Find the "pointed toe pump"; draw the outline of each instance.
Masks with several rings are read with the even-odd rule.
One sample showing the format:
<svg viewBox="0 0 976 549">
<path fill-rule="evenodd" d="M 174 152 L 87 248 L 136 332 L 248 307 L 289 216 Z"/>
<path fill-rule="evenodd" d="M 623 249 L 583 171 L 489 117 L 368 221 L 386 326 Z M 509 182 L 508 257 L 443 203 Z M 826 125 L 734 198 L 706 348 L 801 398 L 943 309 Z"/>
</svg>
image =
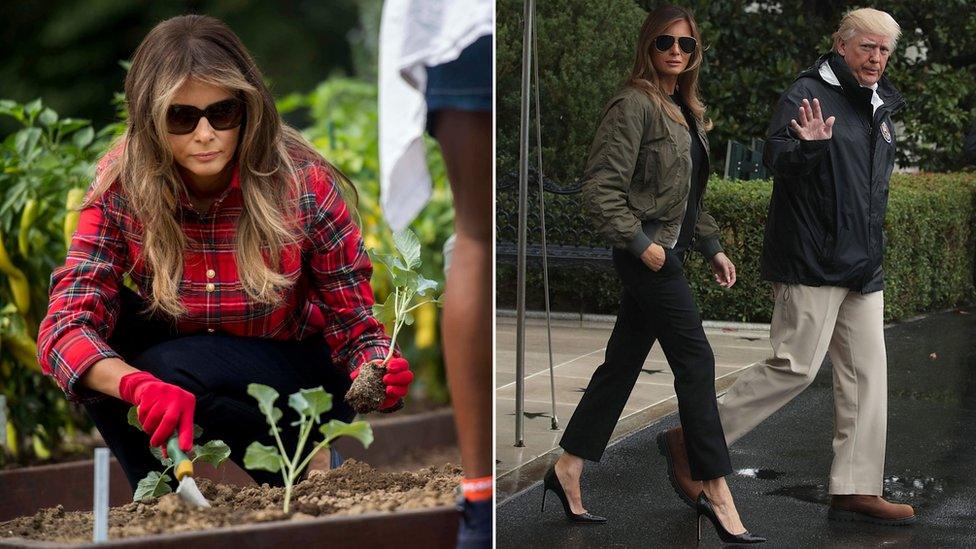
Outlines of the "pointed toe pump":
<svg viewBox="0 0 976 549">
<path fill-rule="evenodd" d="M 594 515 L 587 512 L 577 514 L 572 512 L 566 495 L 561 484 L 556 475 L 555 470 L 553 465 L 547 472 L 544 478 L 542 508 L 544 512 L 546 494 L 551 490 L 554 492 L 561 502 L 566 516 L 568 520 L 575 523 L 592 524 L 598 524 L 608 522 L 606 518 Z"/>
<path fill-rule="evenodd" d="M 727 531 L 719 520 L 711 503 L 703 491 L 698 495 L 697 507 L 698 542 L 701 543 L 702 533 L 702 516 L 707 517 L 714 527 L 721 541 L 730 544 L 752 544 L 766 542 L 766 538 L 754 535 L 747 531 L 739 534 L 733 534 Z"/>
</svg>

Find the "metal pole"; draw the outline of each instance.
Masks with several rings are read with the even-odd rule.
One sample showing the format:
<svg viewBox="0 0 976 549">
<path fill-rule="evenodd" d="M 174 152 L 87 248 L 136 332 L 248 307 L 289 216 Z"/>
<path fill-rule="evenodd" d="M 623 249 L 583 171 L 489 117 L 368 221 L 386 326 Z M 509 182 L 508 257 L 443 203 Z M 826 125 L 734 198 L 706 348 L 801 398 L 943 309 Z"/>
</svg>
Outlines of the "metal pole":
<svg viewBox="0 0 976 549">
<path fill-rule="evenodd" d="M 93 542 L 97 543 L 107 541 L 108 535 L 108 526 L 109 476 L 109 450 L 105 448 L 95 448 L 94 453 L 94 469 L 93 534 Z"/>
<path fill-rule="evenodd" d="M 537 29 L 533 29 L 532 35 L 534 84 L 535 88 L 535 104 L 536 136 L 538 160 L 537 170 L 539 183 L 539 205 L 541 232 L 543 279 L 549 363 L 551 403 L 551 430 L 559 430 L 555 399 L 554 374 L 554 366 L 551 331 L 551 313 L 550 308 L 545 214 L 543 164 L 541 128 L 541 88 L 539 76 Z"/>
<path fill-rule="evenodd" d="M 531 54 L 531 41 L 534 12 L 534 0 L 524 0 L 524 19 L 522 69 L 522 87 L 520 121 L 519 205 L 517 268 L 517 331 L 516 354 L 516 447 L 523 447 L 524 399 L 525 290 L 526 250 L 526 228 L 528 176 L 528 146 Z"/>
</svg>

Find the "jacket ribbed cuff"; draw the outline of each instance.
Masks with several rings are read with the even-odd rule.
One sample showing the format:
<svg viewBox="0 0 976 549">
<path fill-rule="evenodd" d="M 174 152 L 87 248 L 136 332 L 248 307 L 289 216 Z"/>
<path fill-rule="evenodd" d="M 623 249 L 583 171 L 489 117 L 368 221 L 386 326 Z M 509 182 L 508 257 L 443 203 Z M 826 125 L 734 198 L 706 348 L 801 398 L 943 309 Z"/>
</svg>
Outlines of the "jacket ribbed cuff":
<svg viewBox="0 0 976 549">
<path fill-rule="evenodd" d="M 643 229 L 639 227 L 636 232 L 627 245 L 627 249 L 634 255 L 639 258 L 652 242 L 650 238 L 644 233 Z"/>
<path fill-rule="evenodd" d="M 697 247 L 699 251 L 704 257 L 706 260 L 710 260 L 718 253 L 724 251 L 718 238 L 716 237 L 700 240 Z"/>
</svg>

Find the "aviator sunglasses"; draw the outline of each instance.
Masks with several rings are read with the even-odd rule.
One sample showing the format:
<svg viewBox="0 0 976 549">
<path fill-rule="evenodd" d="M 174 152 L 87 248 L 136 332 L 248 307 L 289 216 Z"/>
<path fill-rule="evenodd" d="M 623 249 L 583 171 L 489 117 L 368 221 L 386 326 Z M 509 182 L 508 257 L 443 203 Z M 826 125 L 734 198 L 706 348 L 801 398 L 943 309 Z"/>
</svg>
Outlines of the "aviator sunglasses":
<svg viewBox="0 0 976 549">
<path fill-rule="evenodd" d="M 206 107 L 202 110 L 190 105 L 171 105 L 167 112 L 166 120 L 168 133 L 176 135 L 185 135 L 194 131 L 201 118 L 206 117 L 211 127 L 216 130 L 228 130 L 240 126 L 244 117 L 244 110 L 242 102 L 236 98 L 232 98 L 214 103 Z"/>
<path fill-rule="evenodd" d="M 661 35 L 656 37 L 654 42 L 656 50 L 663 52 L 670 50 L 676 39 L 681 50 L 686 54 L 690 54 L 694 52 L 697 46 L 696 40 L 692 37 L 683 37 L 677 38 L 671 35 Z"/>
</svg>

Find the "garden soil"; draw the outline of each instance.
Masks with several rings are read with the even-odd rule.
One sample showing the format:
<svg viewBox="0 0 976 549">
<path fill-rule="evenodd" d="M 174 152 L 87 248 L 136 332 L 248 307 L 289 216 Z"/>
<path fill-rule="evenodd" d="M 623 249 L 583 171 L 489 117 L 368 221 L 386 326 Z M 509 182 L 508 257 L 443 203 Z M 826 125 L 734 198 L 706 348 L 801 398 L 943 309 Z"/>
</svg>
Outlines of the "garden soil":
<svg viewBox="0 0 976 549">
<path fill-rule="evenodd" d="M 364 463 L 350 459 L 337 469 L 329 471 L 311 471 L 308 478 L 294 487 L 290 514 L 282 513 L 284 489 L 265 486 L 241 487 L 214 483 L 206 479 L 197 479 L 200 490 L 213 506 L 209 509 L 189 508 L 175 493 L 144 503 L 132 503 L 110 509 L 109 539 L 208 529 L 225 526 L 285 520 L 303 520 L 326 515 L 355 515 L 370 512 L 390 512 L 453 505 L 461 473 L 461 468 L 449 464 L 439 467 L 427 467 L 414 472 L 380 472 Z M 61 542 L 84 542 L 92 540 L 92 518 L 90 512 L 67 512 L 58 507 L 43 510 L 32 516 L 20 518 L 0 524 L 0 538 L 13 537 Z"/>
</svg>

